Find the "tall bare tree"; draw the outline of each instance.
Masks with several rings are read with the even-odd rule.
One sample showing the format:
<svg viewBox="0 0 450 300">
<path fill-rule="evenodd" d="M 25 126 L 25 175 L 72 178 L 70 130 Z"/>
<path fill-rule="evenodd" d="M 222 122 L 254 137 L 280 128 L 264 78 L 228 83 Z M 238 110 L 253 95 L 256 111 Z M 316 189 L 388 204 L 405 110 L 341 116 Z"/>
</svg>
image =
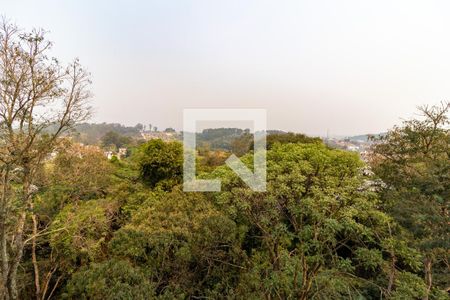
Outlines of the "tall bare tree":
<svg viewBox="0 0 450 300">
<path fill-rule="evenodd" d="M 48 54 L 53 44 L 46 39 L 44 30 L 24 31 L 8 21 L 3 20 L 0 25 L 0 189 L 0 299 L 14 300 L 19 298 L 18 271 L 26 245 L 36 237 L 36 222 L 33 210 L 33 195 L 36 190 L 35 186 L 36 172 L 58 143 L 60 136 L 78 122 L 87 119 L 89 115 L 88 101 L 90 97 L 88 89 L 90 84 L 89 75 L 76 60 L 65 68 Z M 39 277 L 36 281 L 36 298 L 40 296 Z M 40 276 L 35 265 L 35 276 Z"/>
</svg>

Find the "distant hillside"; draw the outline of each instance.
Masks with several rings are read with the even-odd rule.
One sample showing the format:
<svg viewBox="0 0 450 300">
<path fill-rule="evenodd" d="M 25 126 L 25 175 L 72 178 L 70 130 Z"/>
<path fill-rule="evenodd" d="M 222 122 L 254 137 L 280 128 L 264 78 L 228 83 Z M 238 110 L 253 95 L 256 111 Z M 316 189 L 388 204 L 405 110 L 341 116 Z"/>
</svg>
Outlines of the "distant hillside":
<svg viewBox="0 0 450 300">
<path fill-rule="evenodd" d="M 236 153 L 244 153 L 253 148 L 253 135 L 249 129 L 229 128 L 218 128 L 216 129 L 206 129 L 197 134 L 197 142 L 201 145 L 208 145 L 209 148 L 213 150 L 231 150 Z M 308 136 L 300 133 L 286 132 L 279 130 L 267 130 L 267 148 L 269 149 L 275 142 L 284 143 L 308 143 L 321 142 L 321 139 Z"/>
<path fill-rule="evenodd" d="M 244 130 L 239 128 L 215 128 L 213 129 L 206 129 L 201 132 L 197 134 L 197 143 L 202 144 L 208 144 L 211 149 L 226 150 L 232 150 L 232 142 L 237 138 L 249 132 L 248 128 Z"/>
<path fill-rule="evenodd" d="M 97 144 L 103 136 L 109 132 L 114 132 L 124 136 L 133 137 L 138 137 L 140 133 L 141 125 L 139 124 L 135 126 L 125 126 L 121 124 L 117 123 L 101 123 L 97 124 L 93 123 L 82 123 L 75 126 L 74 131 L 70 135 L 74 137 L 74 139 L 80 142 L 87 144 Z"/>
<path fill-rule="evenodd" d="M 127 126 L 117 123 L 82 123 L 75 126 L 74 130 L 69 135 L 79 142 L 86 144 L 99 144 L 102 138 L 108 133 L 112 132 L 127 137 L 135 139 L 166 138 L 158 136 L 168 133 L 144 131 L 144 134 L 140 134 L 144 128 L 142 124 L 138 124 L 135 126 Z M 208 146 L 212 150 L 221 150 L 230 151 L 237 147 L 237 144 L 251 144 L 253 139 L 249 129 L 233 128 L 211 128 L 205 129 L 200 133 L 197 133 L 197 141 L 198 145 Z M 290 133 L 279 130 L 267 130 L 267 143 L 270 144 L 273 139 L 281 141 L 295 139 L 308 139 L 307 135 Z M 174 139 L 179 139 L 181 136 L 174 133 Z"/>
</svg>

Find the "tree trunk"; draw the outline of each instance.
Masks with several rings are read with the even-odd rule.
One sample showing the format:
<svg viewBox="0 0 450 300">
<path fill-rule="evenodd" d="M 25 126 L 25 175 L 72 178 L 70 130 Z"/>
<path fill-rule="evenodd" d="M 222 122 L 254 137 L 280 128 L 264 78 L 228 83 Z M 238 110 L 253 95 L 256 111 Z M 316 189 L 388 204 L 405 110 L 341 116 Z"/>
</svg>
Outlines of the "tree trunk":
<svg viewBox="0 0 450 300">
<path fill-rule="evenodd" d="M 395 279 L 396 270 L 395 266 L 396 262 L 396 258 L 395 255 L 392 254 L 391 257 L 391 262 L 388 286 L 387 290 L 387 294 L 390 295 L 392 291 L 394 285 Z"/>
<path fill-rule="evenodd" d="M 8 250 L 6 220 L 8 203 L 7 205 L 9 174 L 9 166 L 4 166 L 2 174 L 2 192 L 0 200 L 0 258 L 2 262 L 0 269 L 0 299 L 8 300 L 9 297 L 8 292 L 7 283 L 9 268 L 9 259 Z"/>
<path fill-rule="evenodd" d="M 38 225 L 37 218 L 35 214 L 33 212 L 32 216 L 33 226 L 32 248 L 32 260 L 34 271 L 35 291 L 36 300 L 40 300 L 41 298 L 41 292 L 40 281 L 39 268 L 37 260 L 36 249 L 36 241 Z"/>
<path fill-rule="evenodd" d="M 301 289 L 301 291 L 298 299 L 301 300 L 305 300 L 309 299 L 308 296 L 312 286 L 312 279 L 310 278 L 308 278 L 305 282 Z"/>
<path fill-rule="evenodd" d="M 0 247 L 2 264 L 1 268 L 0 289 L 0 300 L 4 299 L 8 300 L 7 282 L 8 274 L 8 257 L 7 242 L 6 237 L 5 226 L 4 222 L 1 222 L 0 227 Z"/>
<path fill-rule="evenodd" d="M 432 259 L 428 257 L 425 258 L 424 266 L 425 282 L 427 287 L 426 294 L 423 299 L 423 300 L 427 300 L 429 299 L 429 295 L 432 287 Z"/>
<path fill-rule="evenodd" d="M 30 202 L 31 198 L 30 187 L 31 186 L 30 177 L 31 173 L 29 168 L 25 167 L 24 169 L 22 193 L 22 211 L 19 216 L 17 224 L 13 250 L 14 255 L 9 267 L 8 282 L 7 280 L 8 290 L 9 296 L 11 300 L 16 300 L 19 296 L 17 284 L 17 271 L 23 256 L 24 246 L 24 232 L 27 216 L 27 210 L 31 208 L 31 204 Z"/>
<path fill-rule="evenodd" d="M 24 245 L 23 237 L 26 218 L 26 213 L 24 210 L 20 215 L 17 226 L 17 230 L 15 238 L 14 249 L 14 256 L 10 264 L 7 282 L 9 297 L 12 300 L 17 300 L 19 295 L 17 285 L 17 272 L 23 255 Z"/>
</svg>

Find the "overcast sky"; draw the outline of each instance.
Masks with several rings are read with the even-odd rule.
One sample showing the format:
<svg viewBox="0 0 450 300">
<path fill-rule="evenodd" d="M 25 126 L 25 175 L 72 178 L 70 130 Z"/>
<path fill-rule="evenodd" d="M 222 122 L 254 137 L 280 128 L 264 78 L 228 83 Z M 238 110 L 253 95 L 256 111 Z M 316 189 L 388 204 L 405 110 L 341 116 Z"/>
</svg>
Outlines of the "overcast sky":
<svg viewBox="0 0 450 300">
<path fill-rule="evenodd" d="M 50 31 L 49 37 L 54 43 L 54 55 L 67 62 L 76 56 L 92 72 L 95 114 L 93 122 L 120 122 L 126 124 L 151 123 L 161 128 L 172 126 L 181 129 L 183 108 L 267 108 L 269 128 L 290 130 L 316 135 L 325 135 L 328 129 L 333 135 L 349 135 L 384 131 L 404 118 L 413 116 L 416 105 L 431 104 L 450 98 L 450 1 L 411 0 L 343 1 L 330 0 L 292 1 L 234 0 L 218 1 L 208 0 L 114 1 L 0 0 L 0 13 L 24 28 L 41 27 Z"/>
</svg>

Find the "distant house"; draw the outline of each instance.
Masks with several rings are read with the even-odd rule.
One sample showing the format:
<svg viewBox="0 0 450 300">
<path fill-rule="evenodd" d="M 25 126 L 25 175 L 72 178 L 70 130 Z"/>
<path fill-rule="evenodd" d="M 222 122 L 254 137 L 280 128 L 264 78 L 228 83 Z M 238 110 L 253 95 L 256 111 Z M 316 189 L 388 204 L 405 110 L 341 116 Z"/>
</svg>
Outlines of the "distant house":
<svg viewBox="0 0 450 300">
<path fill-rule="evenodd" d="M 113 156 L 117 157 L 118 159 L 122 159 L 126 157 L 128 152 L 128 149 L 126 148 L 119 148 L 117 152 L 113 151 L 104 151 L 104 154 L 109 160 L 113 158 Z"/>
<path fill-rule="evenodd" d="M 359 147 L 354 145 L 348 144 L 350 145 L 346 145 L 346 148 L 350 151 L 359 151 Z"/>
<path fill-rule="evenodd" d="M 114 152 L 112 151 L 105 151 L 104 154 L 109 160 L 112 159 L 113 155 L 114 157 Z"/>
</svg>

